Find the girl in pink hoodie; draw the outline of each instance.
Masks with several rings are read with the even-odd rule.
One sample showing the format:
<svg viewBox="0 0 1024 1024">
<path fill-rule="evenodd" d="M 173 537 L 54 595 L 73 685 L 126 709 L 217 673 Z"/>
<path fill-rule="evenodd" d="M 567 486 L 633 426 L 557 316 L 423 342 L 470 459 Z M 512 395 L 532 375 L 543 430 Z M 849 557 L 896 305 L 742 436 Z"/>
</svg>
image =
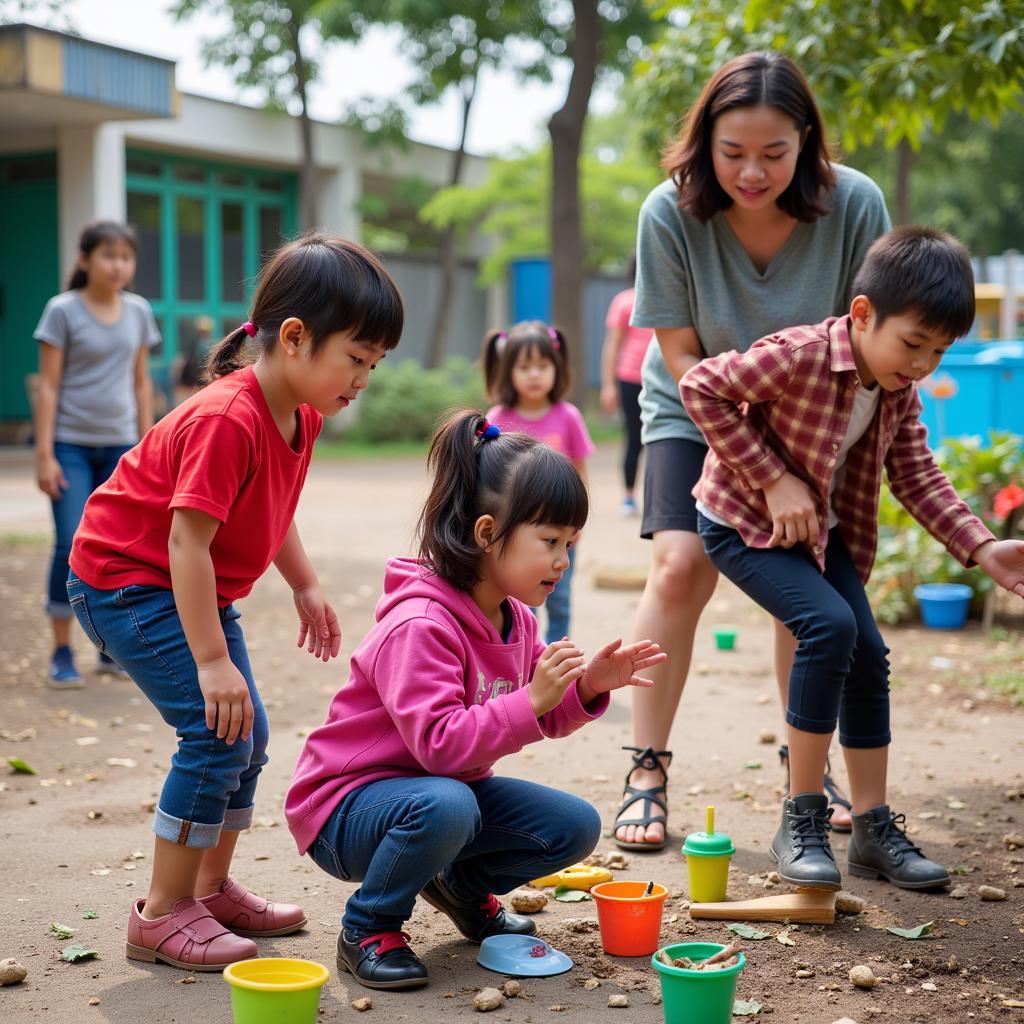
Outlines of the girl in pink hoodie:
<svg viewBox="0 0 1024 1024">
<path fill-rule="evenodd" d="M 533 933 L 533 920 L 506 912 L 494 896 L 569 865 L 592 851 L 600 834 L 600 817 L 589 803 L 557 789 L 491 774 L 494 761 L 540 739 L 566 736 L 605 712 L 611 689 L 651 683 L 636 674 L 666 658 L 657 645 L 644 639 L 625 648 L 615 639 L 589 660 L 569 638 L 544 646 L 528 608 L 542 605 L 568 566 L 568 554 L 589 513 L 586 489 L 568 458 L 524 434 L 504 434 L 474 411 L 450 418 L 434 438 L 429 457 L 434 482 L 419 521 L 420 559 L 390 559 L 376 624 L 352 655 L 350 679 L 332 701 L 327 720 L 305 742 L 286 801 L 286 816 L 297 845 L 331 876 L 362 883 L 347 901 L 338 947 L 337 964 L 370 988 L 411 988 L 427 983 L 428 970 L 407 945 L 403 928 L 418 895 L 451 918 L 462 934 L 475 943 L 496 933 Z"/>
</svg>

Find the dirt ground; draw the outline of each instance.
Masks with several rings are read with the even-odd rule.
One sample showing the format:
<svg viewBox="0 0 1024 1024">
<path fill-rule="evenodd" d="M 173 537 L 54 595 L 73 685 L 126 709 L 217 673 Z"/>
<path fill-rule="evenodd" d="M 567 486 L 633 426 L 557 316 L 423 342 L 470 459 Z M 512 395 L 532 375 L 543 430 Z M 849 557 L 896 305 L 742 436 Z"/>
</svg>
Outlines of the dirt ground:
<svg viewBox="0 0 1024 1024">
<path fill-rule="evenodd" d="M 21 757 L 39 771 L 37 776 L 0 772 L 0 958 L 15 956 L 30 972 L 24 984 L 0 989 L 0 1020 L 7 1024 L 44 1021 L 173 1022 L 228 1022 L 229 989 L 218 974 L 193 974 L 124 959 L 128 902 L 145 893 L 151 850 L 150 816 L 175 740 L 130 681 L 90 674 L 85 690 L 58 694 L 43 685 L 50 643 L 40 609 L 49 531 L 48 507 L 31 482 L 31 459 L 9 451 L 0 459 L 0 758 Z M 847 889 L 867 901 L 867 911 L 827 927 L 800 927 L 788 947 L 775 940 L 781 925 L 766 925 L 770 939 L 745 942 L 748 959 L 736 996 L 762 1005 L 758 1018 L 828 1024 L 845 1016 L 855 1021 L 944 1022 L 1024 1020 L 1024 853 L 1011 838 L 1024 832 L 1024 711 L 978 690 L 973 681 L 995 648 L 974 628 L 952 635 L 913 629 L 887 630 L 894 663 L 892 800 L 928 853 L 955 869 L 958 894 L 915 894 L 849 877 Z M 476 990 L 504 980 L 475 965 L 475 951 L 445 918 L 421 902 L 407 928 L 432 974 L 429 987 L 409 993 L 368 993 L 334 968 L 334 946 L 348 888 L 297 856 L 282 815 L 283 796 L 304 734 L 321 721 L 330 697 L 346 675 L 347 655 L 370 623 L 386 556 L 407 551 L 425 480 L 419 461 L 315 463 L 298 514 L 301 532 L 344 624 L 344 657 L 326 666 L 296 652 L 291 602 L 284 584 L 271 573 L 242 605 L 243 625 L 272 724 L 271 763 L 264 772 L 254 829 L 241 840 L 233 874 L 259 893 L 305 905 L 310 925 L 296 936 L 260 941 L 261 953 L 318 959 L 332 970 L 320 1005 L 322 1021 L 353 1019 L 352 999 L 371 995 L 370 1021 L 470 1020 Z M 775 742 L 759 742 L 762 731 L 782 732 L 770 665 L 771 633 L 767 617 L 722 583 L 700 627 L 694 670 L 670 739 L 675 758 L 669 787 L 671 843 L 661 854 L 633 855 L 618 878 L 654 879 L 669 887 L 662 941 L 729 939 L 724 923 L 690 921 L 681 838 L 702 826 L 704 804 L 716 804 L 719 824 L 736 842 L 729 897 L 763 896 L 781 789 Z M 658 981 L 647 960 L 604 957 L 592 925 L 594 904 L 552 904 L 536 919 L 541 934 L 576 960 L 570 975 L 523 982 L 523 996 L 506 1002 L 494 1019 L 510 1022 L 659 1022 Z M 649 551 L 634 522 L 617 519 L 615 450 L 601 449 L 592 464 L 593 507 L 576 577 L 574 638 L 588 649 L 631 628 L 637 593 L 594 589 L 591 577 L 598 566 L 644 567 Z M 565 788 L 591 799 L 610 823 L 628 761 L 618 747 L 630 741 L 628 698 L 620 696 L 603 720 L 565 740 L 536 745 L 501 763 L 498 770 Z M 710 628 L 726 622 L 741 628 L 736 652 L 715 652 Z M 868 964 L 880 981 L 871 992 L 852 987 L 847 972 L 856 964 Z M 888 925 L 910 927 L 934 921 L 932 936 L 914 942 L 886 932 Z M 59 954 L 72 941 L 97 949 L 99 957 L 71 965 Z M 1019 621 L 996 649 L 1004 664 L 1020 654 Z M 81 666 L 92 668 L 93 654 L 79 632 L 75 644 Z M 977 892 L 981 884 L 1001 888 L 1007 899 L 984 903 Z M 75 929 L 67 942 L 51 935 L 51 921 Z M 627 993 L 628 1009 L 607 1008 L 609 995 Z M 837 859 L 844 866 L 847 838 L 835 836 Z M 615 850 L 606 835 L 598 850 Z"/>
</svg>

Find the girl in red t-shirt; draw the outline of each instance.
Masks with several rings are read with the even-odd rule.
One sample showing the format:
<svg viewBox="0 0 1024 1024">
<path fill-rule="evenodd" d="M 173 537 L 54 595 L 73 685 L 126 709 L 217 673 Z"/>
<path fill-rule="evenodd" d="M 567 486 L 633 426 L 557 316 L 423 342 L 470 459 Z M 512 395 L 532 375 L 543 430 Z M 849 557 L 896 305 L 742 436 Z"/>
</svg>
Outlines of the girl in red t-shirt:
<svg viewBox="0 0 1024 1024">
<path fill-rule="evenodd" d="M 260 276 L 250 319 L 230 333 L 211 353 L 208 370 L 212 383 L 171 412 L 121 459 L 111 478 L 90 497 L 72 548 L 68 593 L 74 613 L 93 642 L 125 669 L 179 737 L 156 813 L 154 865 L 148 896 L 133 903 L 127 930 L 128 957 L 195 970 L 214 970 L 258 954 L 251 937 L 289 934 L 306 924 L 299 906 L 269 902 L 228 877 L 238 833 L 251 825 L 257 778 L 267 759 L 268 722 L 254 679 L 234 605 L 273 562 L 292 589 L 299 620 L 298 645 L 326 661 L 340 652 L 340 628 L 299 538 L 293 515 L 324 415 L 334 415 L 358 397 L 376 363 L 399 342 L 403 321 L 402 301 L 391 278 L 372 254 L 352 243 L 311 233 L 279 250 Z M 257 353 L 254 362 L 242 351 L 251 338 Z"/>
</svg>

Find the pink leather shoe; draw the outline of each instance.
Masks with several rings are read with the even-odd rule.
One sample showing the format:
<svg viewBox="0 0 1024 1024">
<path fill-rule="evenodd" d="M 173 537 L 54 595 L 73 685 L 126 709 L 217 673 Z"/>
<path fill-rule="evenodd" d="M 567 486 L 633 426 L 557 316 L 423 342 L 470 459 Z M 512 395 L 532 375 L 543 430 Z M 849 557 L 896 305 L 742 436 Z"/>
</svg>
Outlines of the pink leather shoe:
<svg viewBox="0 0 1024 1024">
<path fill-rule="evenodd" d="M 206 906 L 191 897 L 175 902 L 171 914 L 153 921 L 146 920 L 140 914 L 146 900 L 138 900 L 133 903 L 128 925 L 126 950 L 128 958 L 151 963 L 161 962 L 190 971 L 221 971 L 231 963 L 258 957 L 256 944 L 231 932 L 216 920 Z"/>
<path fill-rule="evenodd" d="M 228 877 L 218 892 L 202 898 L 198 901 L 207 907 L 216 920 L 239 936 L 266 937 L 286 935 L 300 930 L 308 921 L 303 909 L 296 905 L 272 902 L 249 891 L 241 885 Z"/>
</svg>

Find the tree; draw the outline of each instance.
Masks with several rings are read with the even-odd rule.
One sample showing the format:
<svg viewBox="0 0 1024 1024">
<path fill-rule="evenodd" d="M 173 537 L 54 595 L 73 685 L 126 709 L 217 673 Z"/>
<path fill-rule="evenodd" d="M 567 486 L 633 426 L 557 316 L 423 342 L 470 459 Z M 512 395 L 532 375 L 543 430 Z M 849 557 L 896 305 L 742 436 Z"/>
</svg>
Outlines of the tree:
<svg viewBox="0 0 1024 1024">
<path fill-rule="evenodd" d="M 11 24 L 26 23 L 37 24 L 60 31 L 75 33 L 75 28 L 67 10 L 68 0 L 0 0 L 0 24 Z"/>
<path fill-rule="evenodd" d="M 237 85 L 259 89 L 270 107 L 297 114 L 302 145 L 302 162 L 300 170 L 300 222 L 305 229 L 317 224 L 317 190 L 311 118 L 309 114 L 308 89 L 319 71 L 314 55 L 322 42 L 316 0 L 176 0 L 170 10 L 179 21 L 204 10 L 226 18 L 226 30 L 222 36 L 204 42 L 202 52 L 207 63 L 222 65 L 232 71 Z M 331 24 L 334 38 L 354 38 L 359 28 L 354 21 L 336 16 Z"/>
<path fill-rule="evenodd" d="M 660 138 L 691 104 L 713 69 L 734 55 L 753 49 L 776 49 L 791 55 L 806 73 L 832 127 L 838 126 L 847 151 L 877 142 L 899 153 L 894 197 L 896 220 L 910 220 L 910 170 L 915 154 L 929 132 L 937 135 L 954 112 L 996 123 L 1005 110 L 1021 107 L 1024 69 L 1024 0 L 986 0 L 972 5 L 955 0 L 801 0 L 796 4 L 771 0 L 747 0 L 739 6 L 726 0 L 707 0 L 699 7 L 683 12 L 665 2 L 655 13 L 667 24 L 654 55 L 638 76 L 642 114 Z"/>
</svg>

